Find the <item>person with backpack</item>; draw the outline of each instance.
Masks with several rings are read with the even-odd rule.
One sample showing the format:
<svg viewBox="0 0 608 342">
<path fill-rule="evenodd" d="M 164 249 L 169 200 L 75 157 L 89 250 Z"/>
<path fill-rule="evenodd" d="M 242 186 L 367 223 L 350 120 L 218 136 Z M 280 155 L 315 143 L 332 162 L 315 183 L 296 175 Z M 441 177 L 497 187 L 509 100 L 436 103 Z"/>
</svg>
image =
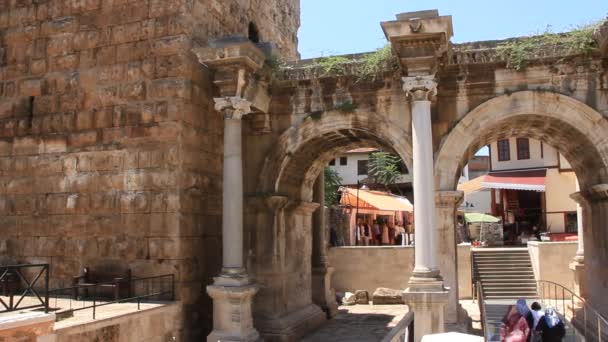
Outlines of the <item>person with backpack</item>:
<svg viewBox="0 0 608 342">
<path fill-rule="evenodd" d="M 545 308 L 544 314 L 544 318 L 540 319 L 538 325 L 536 329 L 540 332 L 542 342 L 561 342 L 566 334 L 565 327 L 564 323 L 562 322 L 554 308 L 550 306 Z"/>
</svg>

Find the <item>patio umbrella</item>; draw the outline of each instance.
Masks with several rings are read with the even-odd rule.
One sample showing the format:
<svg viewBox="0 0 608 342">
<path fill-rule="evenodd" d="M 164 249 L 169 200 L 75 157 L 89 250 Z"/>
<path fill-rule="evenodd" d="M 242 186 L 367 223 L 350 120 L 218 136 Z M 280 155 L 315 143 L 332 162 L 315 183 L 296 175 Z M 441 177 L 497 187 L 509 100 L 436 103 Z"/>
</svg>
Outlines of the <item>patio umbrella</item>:
<svg viewBox="0 0 608 342">
<path fill-rule="evenodd" d="M 483 228 L 483 224 L 486 223 L 496 223 L 500 221 L 500 219 L 490 215 L 479 213 L 465 213 L 464 216 L 466 223 L 481 223 L 479 240 L 482 241 Z"/>
<path fill-rule="evenodd" d="M 501 220 L 500 219 L 490 215 L 479 213 L 465 213 L 464 215 L 466 223 L 497 223 Z"/>
</svg>

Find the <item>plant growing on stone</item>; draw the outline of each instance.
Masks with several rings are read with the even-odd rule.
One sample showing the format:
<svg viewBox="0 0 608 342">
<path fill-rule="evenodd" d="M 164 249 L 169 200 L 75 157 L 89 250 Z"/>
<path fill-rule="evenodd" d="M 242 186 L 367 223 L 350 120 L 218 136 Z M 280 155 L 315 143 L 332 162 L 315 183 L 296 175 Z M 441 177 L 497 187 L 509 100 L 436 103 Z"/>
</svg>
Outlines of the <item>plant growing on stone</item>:
<svg viewBox="0 0 608 342">
<path fill-rule="evenodd" d="M 521 70 L 525 68 L 530 60 L 543 56 L 549 51 L 555 51 L 554 55 L 568 56 L 573 55 L 588 55 L 598 46 L 593 37 L 595 30 L 600 26 L 603 21 L 598 21 L 590 24 L 583 25 L 576 27 L 569 32 L 561 33 L 553 33 L 550 26 L 542 34 L 509 40 L 498 45 L 497 52 L 507 63 L 507 67 L 517 70 Z"/>
<path fill-rule="evenodd" d="M 359 69 L 358 67 L 359 80 L 375 80 L 378 76 L 386 67 L 386 66 L 393 58 L 391 45 L 388 44 L 381 48 L 371 53 L 364 55 L 360 62 Z"/>
<path fill-rule="evenodd" d="M 339 175 L 338 172 L 328 167 L 325 167 L 324 172 L 325 181 L 324 185 L 325 195 L 325 200 L 326 206 L 330 207 L 337 204 L 338 200 L 338 191 L 341 185 L 343 180 Z"/>
<path fill-rule="evenodd" d="M 319 66 L 323 71 L 325 75 L 331 74 L 334 75 L 343 75 L 346 71 L 346 65 L 351 64 L 352 60 L 349 59 L 342 56 L 331 56 L 327 57 L 322 57 L 316 60 L 316 66 Z"/>
</svg>

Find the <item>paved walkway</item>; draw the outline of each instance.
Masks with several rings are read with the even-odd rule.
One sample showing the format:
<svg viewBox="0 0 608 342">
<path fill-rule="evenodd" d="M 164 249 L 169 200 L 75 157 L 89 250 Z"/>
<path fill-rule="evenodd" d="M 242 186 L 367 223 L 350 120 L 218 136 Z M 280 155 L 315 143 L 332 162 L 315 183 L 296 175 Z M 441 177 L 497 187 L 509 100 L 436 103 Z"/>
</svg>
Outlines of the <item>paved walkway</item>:
<svg viewBox="0 0 608 342">
<path fill-rule="evenodd" d="M 354 306 L 340 306 L 338 315 L 333 319 L 328 321 L 318 330 L 300 340 L 303 342 L 377 342 L 382 340 L 399 322 L 409 310 L 406 305 L 356 305 Z"/>
</svg>

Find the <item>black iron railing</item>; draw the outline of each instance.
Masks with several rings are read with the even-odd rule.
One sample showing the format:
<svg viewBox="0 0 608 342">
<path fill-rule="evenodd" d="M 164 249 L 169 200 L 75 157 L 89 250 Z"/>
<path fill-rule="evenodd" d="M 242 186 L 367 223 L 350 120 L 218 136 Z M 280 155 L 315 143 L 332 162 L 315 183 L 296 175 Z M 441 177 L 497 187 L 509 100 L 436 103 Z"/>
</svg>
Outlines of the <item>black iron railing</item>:
<svg viewBox="0 0 608 342">
<path fill-rule="evenodd" d="M 175 278 L 173 274 L 168 274 L 159 276 L 136 278 L 130 279 L 125 286 L 129 286 L 128 296 L 117 299 L 112 296 L 113 291 L 108 291 L 108 285 L 115 285 L 117 281 L 102 282 L 94 284 L 84 284 L 68 287 L 50 290 L 50 302 L 58 312 L 65 314 L 88 309 L 92 310 L 92 318 L 96 320 L 97 308 L 118 303 L 137 303 L 137 309 L 140 310 L 142 302 L 162 301 L 175 301 Z M 74 292 L 79 293 L 85 293 L 80 297 L 74 298 Z"/>
<path fill-rule="evenodd" d="M 49 264 L 25 264 L 4 266 L 0 266 L 0 312 L 8 312 L 18 310 L 42 307 L 47 313 L 49 308 L 48 285 L 49 287 Z M 44 283 L 39 285 L 41 278 Z M 43 296 L 38 291 L 42 289 Z M 35 302 L 29 300 L 23 301 L 32 298 Z"/>
<path fill-rule="evenodd" d="M 576 294 L 571 290 L 557 283 L 543 280 L 539 280 L 537 285 L 540 301 L 545 305 L 551 305 L 563 317 L 572 324 L 576 331 L 576 335 L 582 335 L 586 341 L 608 341 L 608 319 L 601 314 L 581 297 Z"/>
</svg>

